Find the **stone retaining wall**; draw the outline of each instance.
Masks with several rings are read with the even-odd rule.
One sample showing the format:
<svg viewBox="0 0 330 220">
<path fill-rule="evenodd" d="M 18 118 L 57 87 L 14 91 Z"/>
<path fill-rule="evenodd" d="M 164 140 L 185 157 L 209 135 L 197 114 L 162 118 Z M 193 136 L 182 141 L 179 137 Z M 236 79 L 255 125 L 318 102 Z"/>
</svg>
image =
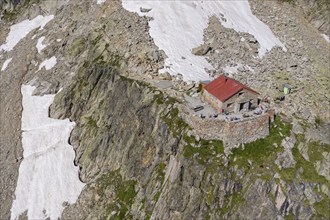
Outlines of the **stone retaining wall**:
<svg viewBox="0 0 330 220">
<path fill-rule="evenodd" d="M 270 121 L 273 117 L 273 111 L 270 111 L 264 114 L 257 116 L 246 118 L 242 120 L 238 121 L 230 121 L 218 119 L 209 119 L 207 118 L 203 119 L 190 113 L 189 110 L 184 107 L 180 108 L 180 115 L 194 130 L 195 135 L 197 135 L 205 139 L 219 139 L 223 141 L 226 146 L 230 146 L 237 145 L 243 143 L 249 143 L 261 138 L 265 138 L 269 135 L 269 131 Z"/>
<path fill-rule="evenodd" d="M 224 133 L 223 139 L 224 143 L 233 145 L 244 143 L 249 143 L 254 141 L 258 139 L 267 137 L 269 134 L 269 123 L 270 119 L 269 114 L 265 113 L 265 114 L 259 116 L 248 118 L 242 121 L 237 121 L 229 122 L 225 123 L 225 126 L 223 130 L 223 135 Z"/>
</svg>

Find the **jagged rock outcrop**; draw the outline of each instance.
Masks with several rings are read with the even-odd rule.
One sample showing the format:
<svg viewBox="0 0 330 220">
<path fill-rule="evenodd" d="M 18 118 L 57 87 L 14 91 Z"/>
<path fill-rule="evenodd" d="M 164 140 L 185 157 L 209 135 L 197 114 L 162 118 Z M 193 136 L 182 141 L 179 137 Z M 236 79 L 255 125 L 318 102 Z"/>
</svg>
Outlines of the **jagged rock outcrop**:
<svg viewBox="0 0 330 220">
<path fill-rule="evenodd" d="M 240 218 L 249 219 L 263 218 L 268 219 L 281 219 L 285 218 L 308 219 L 312 218 L 325 219 L 329 218 L 329 162 L 328 145 L 311 137 L 327 126 L 320 121 L 317 130 L 306 133 L 306 124 L 294 125 L 292 133 L 290 122 L 284 114 L 280 114 L 271 125 L 268 137 L 238 147 L 225 154 L 222 140 L 207 140 L 193 135 L 191 129 L 179 115 L 178 101 L 160 89 L 154 87 L 142 79 L 154 77 L 163 64 L 164 54 L 157 49 L 149 35 L 147 19 L 125 11 L 119 1 L 107 1 L 107 6 L 101 9 L 91 6 L 91 2 L 70 0 L 66 6 L 59 9 L 46 38 L 48 46 L 43 52 L 45 56 L 57 55 L 59 62 L 53 70 L 37 72 L 37 65 L 44 57 L 35 51 L 36 40 L 30 40 L 35 33 L 39 37 L 47 32 L 33 32 L 17 48 L 17 54 L 25 58 L 24 63 L 19 59 L 14 60 L 9 73 L 4 74 L 1 83 L 1 99 L 6 101 L 0 118 L 6 121 L 1 131 L 5 138 L 1 138 L 1 176 L 1 201 L 9 203 L 12 198 L 20 160 L 22 153 L 20 147 L 19 113 L 21 109 L 19 89 L 22 82 L 32 82 L 38 87 L 36 94 L 56 93 L 60 89 L 50 110 L 50 116 L 57 118 L 69 118 L 77 124 L 69 138 L 77 154 L 75 162 L 80 168 L 80 179 L 87 184 L 76 204 L 62 203 L 66 207 L 62 219 L 236 219 Z M 283 54 L 277 47 L 266 59 L 258 62 L 254 59 L 259 43 L 250 35 L 223 28 L 212 18 L 214 30 L 208 30 L 213 36 L 207 39 L 212 48 L 208 53 L 211 62 L 218 65 L 231 64 L 230 60 L 243 60 L 262 73 L 276 78 L 269 69 L 282 68 L 295 75 L 299 72 L 294 65 L 273 62 Z M 287 55 L 290 63 L 300 56 L 298 67 L 305 62 L 299 51 L 291 51 L 293 55 Z M 11 205 L 1 206 L 1 217 L 8 218 Z M 267 83 L 267 78 L 252 74 L 253 83 Z M 251 70 L 245 66 L 238 70 L 241 77 Z M 244 52 L 235 58 L 234 45 Z M 296 108 L 291 107 L 281 111 L 295 112 Z M 222 42 L 226 37 L 230 38 L 229 46 Z M 300 116 L 306 110 L 297 106 Z M 261 4 L 255 10 L 260 11 L 265 5 Z M 294 101 L 288 98 L 290 104 L 296 106 Z M 218 64 L 216 59 L 227 61 Z M 302 100 L 313 106 L 312 101 Z M 137 75 L 139 80 L 130 78 Z M 279 156 L 279 164 L 274 163 Z M 323 140 L 327 139 L 326 131 Z M 291 25 L 297 25 L 292 20 Z M 319 100 L 324 101 L 323 95 Z"/>
<path fill-rule="evenodd" d="M 297 0 L 297 5 L 301 7 L 303 10 L 305 14 L 305 16 L 317 29 L 326 34 L 329 36 L 330 34 L 330 29 L 329 12 L 330 8 L 329 1 L 325 0 Z"/>
<path fill-rule="evenodd" d="M 241 154 L 258 143 L 253 143 L 243 149 L 237 149 L 226 159 L 222 143 L 218 141 L 208 141 L 188 135 L 189 127 L 178 115 L 175 99 L 168 97 L 157 89 L 143 82 L 132 80 L 121 75 L 121 69 L 116 65 L 118 60 L 114 59 L 112 63 L 85 63 L 71 84 L 59 94 L 51 108 L 51 116 L 62 118 L 69 117 L 78 124 L 71 134 L 70 142 L 75 148 L 77 155 L 75 162 L 81 167 L 81 178 L 87 185 L 77 203 L 68 207 L 63 214 L 64 219 L 76 218 L 85 219 L 114 217 L 129 219 L 206 219 L 234 219 L 241 218 L 252 219 L 265 217 L 269 219 L 282 219 L 291 213 L 300 218 L 309 218 L 316 213 L 301 200 L 303 198 L 313 203 L 322 201 L 325 196 L 313 191 L 314 185 L 309 184 L 299 177 L 294 182 L 281 180 L 281 187 L 276 182 L 282 178 L 275 174 L 275 169 L 283 176 L 287 175 L 284 167 L 280 170 L 270 164 L 266 165 L 255 160 L 249 165 Z M 278 128 L 283 136 L 291 129 Z M 287 143 L 290 138 L 284 141 L 284 137 L 278 139 L 278 144 Z M 271 134 L 280 133 L 275 127 Z"/>
</svg>

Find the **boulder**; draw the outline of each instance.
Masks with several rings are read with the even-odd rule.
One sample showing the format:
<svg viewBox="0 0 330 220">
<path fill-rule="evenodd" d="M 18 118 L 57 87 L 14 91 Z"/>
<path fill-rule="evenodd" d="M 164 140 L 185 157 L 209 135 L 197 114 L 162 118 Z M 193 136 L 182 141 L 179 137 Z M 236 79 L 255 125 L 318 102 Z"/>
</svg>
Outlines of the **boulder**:
<svg viewBox="0 0 330 220">
<path fill-rule="evenodd" d="M 147 13 L 151 11 L 153 9 L 149 9 L 140 7 L 140 12 L 145 13 Z"/>
<path fill-rule="evenodd" d="M 202 45 L 198 47 L 192 49 L 192 53 L 195 55 L 200 56 L 202 56 L 208 53 L 211 49 L 211 47 L 207 45 Z"/>
</svg>

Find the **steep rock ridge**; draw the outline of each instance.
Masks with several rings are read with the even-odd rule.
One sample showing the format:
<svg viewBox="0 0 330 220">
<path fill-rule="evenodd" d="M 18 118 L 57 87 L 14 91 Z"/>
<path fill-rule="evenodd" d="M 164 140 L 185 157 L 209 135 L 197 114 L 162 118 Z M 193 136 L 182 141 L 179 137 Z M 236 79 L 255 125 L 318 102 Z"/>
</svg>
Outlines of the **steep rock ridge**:
<svg viewBox="0 0 330 220">
<path fill-rule="evenodd" d="M 319 30 L 329 36 L 330 36 L 330 29 L 329 12 L 330 8 L 329 1 L 325 0 L 298 0 L 296 3 L 302 8 L 305 14 L 306 19 L 310 22 Z"/>
<path fill-rule="evenodd" d="M 4 10 L 13 10 L 20 1 L 21 0 L 0 0 L 0 7 L 1 11 Z"/>
<path fill-rule="evenodd" d="M 172 151 L 177 151 L 177 142 L 179 142 L 179 138 L 174 138 L 169 135 L 168 128 L 164 122 L 160 122 L 162 107 L 156 103 L 152 90 L 140 83 L 125 78 L 121 76 L 110 66 L 97 66 L 92 65 L 85 70 L 81 70 L 80 75 L 75 84 L 68 88 L 68 92 L 63 91 L 56 99 L 51 112 L 56 116 L 64 117 L 68 116 L 77 122 L 77 129 L 74 130 L 71 136 L 71 143 L 76 146 L 77 158 L 76 162 L 82 167 L 81 172 L 81 177 L 84 182 L 91 183 L 109 172 L 116 172 L 118 169 L 118 174 L 112 174 L 122 176 L 124 180 L 130 179 L 139 180 L 139 185 L 147 182 L 152 170 L 156 167 L 160 166 L 160 161 L 166 161 Z M 103 216 L 107 210 L 106 201 L 104 201 L 104 207 L 95 206 L 93 213 L 86 209 L 86 213 L 91 217 L 98 212 Z M 130 208 L 128 204 L 124 204 L 126 208 Z M 105 184 L 115 184 L 110 181 Z M 73 209 L 74 213 L 80 209 Z M 105 191 L 106 196 L 111 196 Z M 163 175 L 162 170 L 159 175 Z M 81 216 L 83 218 L 88 216 Z"/>
<path fill-rule="evenodd" d="M 314 166 L 302 166 L 302 161 L 297 161 L 299 166 L 291 168 L 279 168 L 273 161 L 285 150 L 283 139 L 290 137 L 291 126 L 276 119 L 275 124 L 270 131 L 270 136 L 265 139 L 254 142 L 236 150 L 228 158 L 224 155 L 222 143 L 218 141 L 208 141 L 192 136 L 188 126 L 178 117 L 179 113 L 175 106 L 176 101 L 171 98 L 164 98 L 163 93 L 145 83 L 125 78 L 122 74 L 127 75 L 130 71 L 125 64 L 125 57 L 107 52 L 106 59 L 94 54 L 97 50 L 91 48 L 84 64 L 80 68 L 72 83 L 57 96 L 51 111 L 52 116 L 63 118 L 68 117 L 77 122 L 77 126 L 73 132 L 70 141 L 76 147 L 77 157 L 75 162 L 81 166 L 81 179 L 87 183 L 87 187 L 80 197 L 77 204 L 68 207 L 63 214 L 63 218 L 105 218 L 110 217 L 146 219 L 144 218 L 161 219 L 209 218 L 214 219 L 229 218 L 234 219 L 244 217 L 251 219 L 260 217 L 260 213 L 270 219 L 280 218 L 289 215 L 304 218 L 315 216 L 326 217 L 327 213 L 323 210 L 328 204 L 328 182 L 321 178 L 309 179 L 309 175 L 317 175 Z M 322 206 L 316 210 L 305 204 L 309 200 Z M 256 203 L 263 204 L 258 212 L 250 212 L 251 209 L 255 209 Z M 103 44 L 101 38 L 94 48 Z M 292 183 L 295 190 L 289 190 Z M 315 188 L 323 189 L 315 192 Z M 295 159 L 300 159 L 295 153 Z M 297 185 L 305 186 L 300 189 Z"/>
<path fill-rule="evenodd" d="M 96 217 L 102 219 L 110 218 L 139 219 L 192 219 L 203 218 L 220 219 L 227 218 L 231 219 L 244 218 L 251 219 L 264 217 L 272 219 L 293 215 L 299 218 L 309 218 L 313 216 L 325 217 L 327 213 L 318 213 L 310 204 L 321 202 L 329 196 L 327 191 L 321 192 L 315 191 L 315 187 L 328 189 L 328 182 L 322 179 L 314 180 L 298 176 L 306 173 L 299 166 L 288 172 L 287 168 L 279 169 L 273 162 L 277 154 L 285 150 L 280 146 L 285 136 L 290 136 L 291 127 L 277 119 L 268 139 L 262 140 L 246 145 L 244 149 L 234 150 L 232 155 L 225 157 L 222 143 L 216 140 L 208 141 L 189 135 L 190 128 L 178 117 L 177 101 L 145 83 L 129 79 L 120 75 L 121 69 L 117 66 L 118 57 L 107 63 L 86 63 L 80 70 L 73 83 L 58 95 L 51 109 L 51 116 L 63 118 L 69 117 L 77 123 L 70 140 L 77 153 L 76 163 L 81 166 L 81 179 L 88 184 L 77 203 L 64 211 L 63 218 L 92 219 Z M 316 173 L 313 167 L 309 172 Z M 277 148 L 269 143 L 278 144 Z M 312 201 L 307 206 L 305 201 Z"/>
<path fill-rule="evenodd" d="M 78 203 L 67 210 L 64 214 L 65 219 L 79 216 L 80 220 L 84 218 L 115 216 L 128 218 L 132 217 L 142 219 L 149 217 L 160 219 L 194 218 L 203 217 L 210 214 L 206 205 L 207 201 L 198 202 L 206 190 L 201 184 L 206 184 L 209 188 L 209 180 L 205 180 L 211 171 L 205 172 L 206 167 L 182 156 L 185 143 L 200 145 L 198 141 L 185 135 L 187 125 L 179 119 L 174 105 L 175 101 L 170 98 L 164 98 L 162 94 L 144 83 L 133 81 L 121 76 L 110 66 L 99 66 L 95 64 L 81 70 L 74 84 L 57 96 L 51 112 L 52 116 L 70 117 L 77 122 L 77 127 L 73 131 L 70 142 L 76 147 L 77 157 L 77 162 L 81 167 L 82 180 L 88 182 L 89 186 L 82 195 Z M 228 184 L 223 177 L 228 174 L 224 170 L 214 183 Z M 214 152 L 221 156 L 224 150 L 219 142 Z M 207 142 L 203 142 L 205 150 L 213 145 Z M 132 197 L 125 198 L 119 193 L 127 193 Z M 129 184 L 128 188 L 119 190 L 122 185 Z M 194 212 L 200 205 L 203 207 L 200 211 Z M 201 162 L 206 161 L 212 158 L 201 158 Z M 229 183 L 228 190 L 234 186 Z M 192 185 L 195 190 L 194 194 L 191 190 Z M 222 213 L 214 213 L 215 217 Z M 219 166 L 222 160 L 217 160 Z M 220 192 L 220 199 L 224 192 Z M 221 166 L 212 169 L 218 170 Z M 210 156 L 212 151 L 210 147 Z"/>
<path fill-rule="evenodd" d="M 323 173 L 319 168 L 321 164 L 326 164 L 328 160 L 326 159 L 329 145 L 321 144 L 329 141 L 329 107 L 328 103 L 329 67 L 328 61 L 329 55 L 329 45 L 321 37 L 318 31 L 305 20 L 299 7 L 286 3 L 250 1 L 252 10 L 261 20 L 267 24 L 287 47 L 289 52 L 284 53 L 276 47 L 261 60 L 254 59 L 258 42 L 252 37 L 245 33 L 238 33 L 224 27 L 216 19 L 211 18 L 209 26 L 204 33 L 205 46 L 212 48 L 206 55 L 213 66 L 256 88 L 264 94 L 274 97 L 282 95 L 281 86 L 285 81 L 296 87 L 283 103 L 274 103 L 275 109 L 288 119 L 293 121 L 295 135 L 280 143 L 284 148 L 284 152 L 278 152 L 275 158 L 279 168 L 284 172 L 279 179 L 286 178 L 287 172 L 292 168 L 304 171 L 303 177 L 305 184 L 309 185 L 310 189 L 306 189 L 306 198 L 311 207 L 305 207 L 301 218 L 311 218 L 312 207 L 316 208 L 318 213 L 324 213 L 323 218 L 327 218 L 330 214 L 328 210 L 329 204 L 329 195 L 327 190 L 322 191 L 322 185 L 329 187 L 329 181 L 321 176 L 326 176 L 327 170 Z M 296 215 L 299 211 L 298 204 L 291 203 L 291 198 L 297 199 L 296 195 L 301 194 L 294 190 L 283 193 L 284 199 L 276 199 L 277 206 L 281 214 L 290 213 Z M 321 177 L 320 191 L 325 192 L 322 202 L 319 201 L 315 203 L 314 198 L 319 198 L 309 195 L 309 191 L 315 191 L 315 183 L 319 181 Z M 315 149 L 321 156 L 310 161 L 308 155 L 313 155 Z M 313 138 L 304 135 L 310 133 L 309 130 L 313 130 Z M 295 189 L 296 185 L 295 180 L 289 185 Z M 309 174 L 312 178 L 305 176 L 310 172 L 315 174 Z M 294 176 L 299 179 L 298 172 Z M 246 145 L 245 150 L 252 145 Z M 279 15 L 285 11 L 284 16 Z"/>
<path fill-rule="evenodd" d="M 192 135 L 192 131 L 180 117 L 177 109 L 178 101 L 143 81 L 146 78 L 153 78 L 163 64 L 163 54 L 158 51 L 148 33 L 147 19 L 122 9 L 120 1 L 106 1 L 100 8 L 88 1 L 80 1 L 70 0 L 67 5 L 57 10 L 54 19 L 45 30 L 32 32 L 15 47 L 14 51 L 3 55 L 13 55 L 13 63 L 1 74 L 0 87 L 1 102 L 5 103 L 1 108 L 1 134 L 5 134 L 1 140 L 1 190 L 1 218 L 8 219 L 12 194 L 15 188 L 18 168 L 21 154 L 19 120 L 21 101 L 19 90 L 22 82 L 32 82 L 38 87 L 37 94 L 55 93 L 61 88 L 61 92 L 56 96 L 50 112 L 52 117 L 62 118 L 69 117 L 77 123 L 69 141 L 75 148 L 77 155 L 75 162 L 81 168 L 81 178 L 87 185 L 75 205 L 62 204 L 66 207 L 62 219 L 132 219 L 236 219 L 241 218 L 254 219 L 258 218 L 275 219 L 292 218 L 305 219 L 312 218 L 329 219 L 329 181 L 323 176 L 328 176 L 326 167 L 329 162 L 328 145 L 313 138 L 323 130 L 324 124 L 320 121 L 314 126 L 307 126 L 305 120 L 291 123 L 290 117 L 280 113 L 270 128 L 270 134 L 267 138 L 250 143 L 233 150 L 229 156 L 225 156 L 222 142 L 218 140 L 206 140 Z M 40 62 L 56 55 L 58 63 L 50 70 L 38 70 Z M 291 148 L 294 161 L 280 160 L 280 167 L 273 162 L 289 150 Z M 46 36 L 44 43 L 48 45 L 40 55 L 35 46 L 41 36 Z M 23 57 L 23 61 L 16 58 L 18 54 Z M 129 79 L 133 75 L 141 80 Z M 256 44 L 253 38 L 249 44 Z M 278 57 L 283 55 L 277 50 Z M 327 132 L 323 132 L 326 140 Z M 29 40 L 35 35 L 34 40 Z"/>
</svg>

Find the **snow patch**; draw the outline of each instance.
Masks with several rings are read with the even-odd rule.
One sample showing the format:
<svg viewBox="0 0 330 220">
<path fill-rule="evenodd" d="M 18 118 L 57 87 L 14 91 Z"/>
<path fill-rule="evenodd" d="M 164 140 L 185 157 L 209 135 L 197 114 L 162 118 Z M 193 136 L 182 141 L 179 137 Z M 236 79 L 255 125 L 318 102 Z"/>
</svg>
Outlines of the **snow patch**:
<svg viewBox="0 0 330 220">
<path fill-rule="evenodd" d="M 329 44 L 330 42 L 329 36 L 328 36 L 325 34 L 321 34 L 322 38 L 323 37 Z"/>
<path fill-rule="evenodd" d="M 1 71 L 3 71 L 7 68 L 9 64 L 12 60 L 12 58 L 7 59 L 5 62 L 4 62 L 2 66 Z"/>
<path fill-rule="evenodd" d="M 41 52 L 47 45 L 42 44 L 43 40 L 44 42 L 45 37 L 43 36 L 39 38 L 37 42 L 36 48 L 37 48 L 39 55 Z"/>
<path fill-rule="evenodd" d="M 49 70 L 55 66 L 57 62 L 57 60 L 55 56 L 54 56 L 49 59 L 47 59 L 40 64 L 39 67 L 38 71 L 42 69 L 44 66 L 46 70 Z"/>
<path fill-rule="evenodd" d="M 49 108 L 54 99 L 55 95 L 32 96 L 35 87 L 27 85 L 23 85 L 21 89 L 23 98 L 22 101 L 23 108 L 22 117 L 22 145 L 24 150 L 23 154 L 24 158 L 19 169 L 19 174 L 15 196 L 11 210 L 11 219 L 17 219 L 21 214 L 27 210 L 28 219 L 46 219 L 44 218 L 56 219 L 60 217 L 63 210 L 63 202 L 67 202 L 71 204 L 75 203 L 83 188 L 84 184 L 78 179 L 78 167 L 74 166 L 75 153 L 71 145 L 67 144 L 71 132 L 76 123 L 68 121 L 70 119 L 61 120 L 49 118 L 48 114 Z"/>
<path fill-rule="evenodd" d="M 17 24 L 11 26 L 10 31 L 6 39 L 6 43 L 0 46 L 0 53 L 2 50 L 7 51 L 11 51 L 17 44 L 17 43 L 33 30 L 39 27 L 41 31 L 47 23 L 54 18 L 54 15 L 44 16 L 46 17 L 39 15 L 32 20 L 25 20 Z"/>
<path fill-rule="evenodd" d="M 161 71 L 168 72 L 172 75 L 182 74 L 185 81 L 196 81 L 209 79 L 209 76 L 204 69 L 212 69 L 212 67 L 203 57 L 192 55 L 191 50 L 199 45 L 203 44 L 203 30 L 207 27 L 210 16 L 217 16 L 224 27 L 228 28 L 232 28 L 238 32 L 246 32 L 251 34 L 260 42 L 259 57 L 263 57 L 267 51 L 271 50 L 275 46 L 279 46 L 286 50 L 283 44 L 274 35 L 267 25 L 262 22 L 252 14 L 248 0 L 236 1 L 161 1 L 143 1 L 123 0 L 123 7 L 129 11 L 136 12 L 141 16 L 146 15 L 155 18 L 149 22 L 150 30 L 150 34 L 158 48 L 165 51 L 168 57 L 165 61 L 165 68 Z M 141 12 L 140 8 L 149 8 L 153 10 L 147 12 Z"/>
<path fill-rule="evenodd" d="M 101 4 L 105 2 L 107 0 L 97 0 L 97 4 Z"/>
</svg>

